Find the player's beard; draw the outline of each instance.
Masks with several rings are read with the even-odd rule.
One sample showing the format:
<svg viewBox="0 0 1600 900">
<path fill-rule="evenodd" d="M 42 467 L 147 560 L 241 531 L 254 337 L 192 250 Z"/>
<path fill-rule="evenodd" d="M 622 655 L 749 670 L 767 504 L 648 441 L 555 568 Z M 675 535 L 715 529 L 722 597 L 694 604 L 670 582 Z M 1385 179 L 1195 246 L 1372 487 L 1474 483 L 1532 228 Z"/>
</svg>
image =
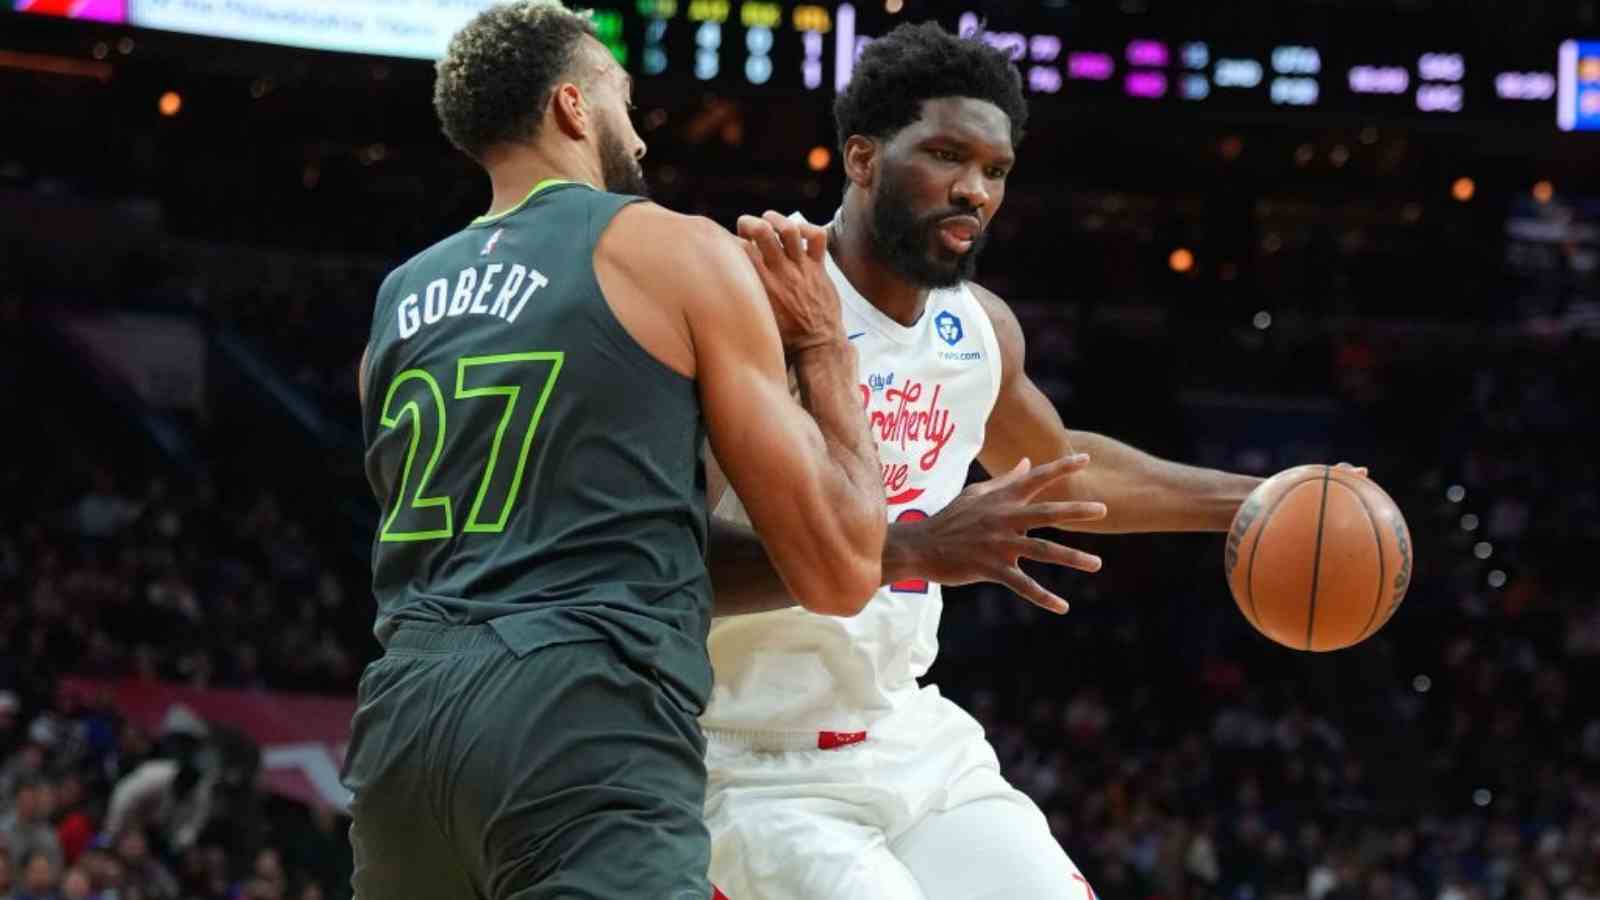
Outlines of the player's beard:
<svg viewBox="0 0 1600 900">
<path fill-rule="evenodd" d="M 939 222 L 956 215 L 977 215 L 971 208 L 953 207 L 941 210 L 919 219 L 906 201 L 907 195 L 892 167 L 884 166 L 871 217 L 871 238 L 881 260 L 897 273 L 921 288 L 948 288 L 972 279 L 980 253 L 988 238 L 987 227 L 975 237 L 972 245 L 965 253 L 955 254 L 936 239 Z"/>
<path fill-rule="evenodd" d="M 628 151 L 622 140 L 610 126 L 602 122 L 598 134 L 600 155 L 605 189 L 614 193 L 647 196 L 649 190 L 642 167 L 636 157 Z"/>
</svg>

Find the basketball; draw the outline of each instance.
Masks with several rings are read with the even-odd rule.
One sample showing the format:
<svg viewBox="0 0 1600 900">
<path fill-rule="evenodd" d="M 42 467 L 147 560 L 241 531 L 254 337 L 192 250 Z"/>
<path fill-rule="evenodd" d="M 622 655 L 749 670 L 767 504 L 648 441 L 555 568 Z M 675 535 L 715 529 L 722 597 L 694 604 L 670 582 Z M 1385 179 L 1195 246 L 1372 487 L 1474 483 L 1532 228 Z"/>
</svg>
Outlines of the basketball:
<svg viewBox="0 0 1600 900">
<path fill-rule="evenodd" d="M 1306 465 L 1285 470 L 1261 483 L 1236 512 L 1226 543 L 1225 568 L 1232 595 L 1247 621 L 1267 638 L 1292 649 L 1325 652 L 1352 646 L 1375 634 L 1393 615 L 1406 593 L 1412 573 L 1412 548 L 1405 519 L 1396 504 L 1375 482 L 1354 472 L 1324 465 Z"/>
</svg>

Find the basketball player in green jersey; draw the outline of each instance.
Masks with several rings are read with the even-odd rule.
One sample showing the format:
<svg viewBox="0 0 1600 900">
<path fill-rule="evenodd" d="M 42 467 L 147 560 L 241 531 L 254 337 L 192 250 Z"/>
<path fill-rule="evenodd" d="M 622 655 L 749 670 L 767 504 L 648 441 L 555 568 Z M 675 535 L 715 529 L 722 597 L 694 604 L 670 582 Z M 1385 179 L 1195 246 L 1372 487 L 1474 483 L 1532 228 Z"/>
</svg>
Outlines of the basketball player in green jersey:
<svg viewBox="0 0 1600 900">
<path fill-rule="evenodd" d="M 854 615 L 878 587 L 886 517 L 878 458 L 859 407 L 855 361 L 823 263 L 824 235 L 777 217 L 740 220 L 747 240 L 640 200 L 644 146 L 628 120 L 630 81 L 582 18 L 552 3 L 519 2 L 487 9 L 456 35 L 438 66 L 435 105 L 447 136 L 488 170 L 494 194 L 489 213 L 397 268 L 381 285 L 361 371 L 367 475 L 381 508 L 372 561 L 382 656 L 363 675 L 344 777 L 352 796 L 355 895 L 364 900 L 591 898 L 598 900 L 706 900 L 710 895 L 701 714 L 712 683 L 705 645 L 711 606 L 701 442 L 707 437 L 796 598 L 816 612 Z M 798 378 L 798 401 L 791 396 L 785 358 Z"/>
</svg>

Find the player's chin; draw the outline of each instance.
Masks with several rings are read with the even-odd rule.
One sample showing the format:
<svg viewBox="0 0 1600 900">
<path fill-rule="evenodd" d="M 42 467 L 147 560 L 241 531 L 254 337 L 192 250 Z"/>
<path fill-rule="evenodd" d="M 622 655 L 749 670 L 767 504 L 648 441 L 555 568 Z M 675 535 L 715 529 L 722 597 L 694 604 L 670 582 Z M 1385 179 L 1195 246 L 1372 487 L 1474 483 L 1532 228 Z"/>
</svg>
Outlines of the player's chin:
<svg viewBox="0 0 1600 900">
<path fill-rule="evenodd" d="M 925 263 L 929 272 L 934 273 L 944 280 L 958 280 L 963 272 L 968 258 L 973 253 L 970 249 L 964 252 L 955 252 L 941 246 L 934 249 L 925 259 Z"/>
<path fill-rule="evenodd" d="M 928 248 L 925 258 L 926 265 L 932 270 L 948 270 L 952 273 L 959 269 L 965 259 L 974 251 L 975 247 L 962 251 L 955 251 L 944 245 L 943 241 L 936 238 Z"/>
</svg>

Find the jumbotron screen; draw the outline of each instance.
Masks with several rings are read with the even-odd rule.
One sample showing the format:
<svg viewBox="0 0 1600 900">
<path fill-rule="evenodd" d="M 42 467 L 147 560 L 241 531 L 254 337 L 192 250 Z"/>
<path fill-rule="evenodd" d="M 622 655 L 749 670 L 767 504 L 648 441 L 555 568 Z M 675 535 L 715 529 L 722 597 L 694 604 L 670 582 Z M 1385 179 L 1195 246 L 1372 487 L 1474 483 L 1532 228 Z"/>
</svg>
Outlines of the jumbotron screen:
<svg viewBox="0 0 1600 900">
<path fill-rule="evenodd" d="M 1579 40 L 1545 46 L 1501 45 L 1489 50 L 1448 46 L 1331 46 L 1288 39 L 1267 44 L 1207 40 L 1203 35 L 1069 35 L 1039 15 L 1015 22 L 973 11 L 947 16 L 945 24 L 965 33 L 982 29 L 988 41 L 1008 51 L 1021 68 L 1029 92 L 1037 96 L 1235 113 L 1333 113 L 1362 123 L 1399 117 L 1466 118 L 1582 130 L 1600 127 L 1600 42 Z M 713 83 L 720 92 L 830 93 L 847 83 L 859 52 L 872 38 L 902 20 L 875 3 L 815 3 L 766 0 L 604 0 L 592 10 L 601 38 L 638 79 Z M 13 0 L 18 11 L 111 21 L 171 31 L 331 51 L 426 59 L 441 56 L 451 34 L 492 0 L 56 0 Z"/>
</svg>

